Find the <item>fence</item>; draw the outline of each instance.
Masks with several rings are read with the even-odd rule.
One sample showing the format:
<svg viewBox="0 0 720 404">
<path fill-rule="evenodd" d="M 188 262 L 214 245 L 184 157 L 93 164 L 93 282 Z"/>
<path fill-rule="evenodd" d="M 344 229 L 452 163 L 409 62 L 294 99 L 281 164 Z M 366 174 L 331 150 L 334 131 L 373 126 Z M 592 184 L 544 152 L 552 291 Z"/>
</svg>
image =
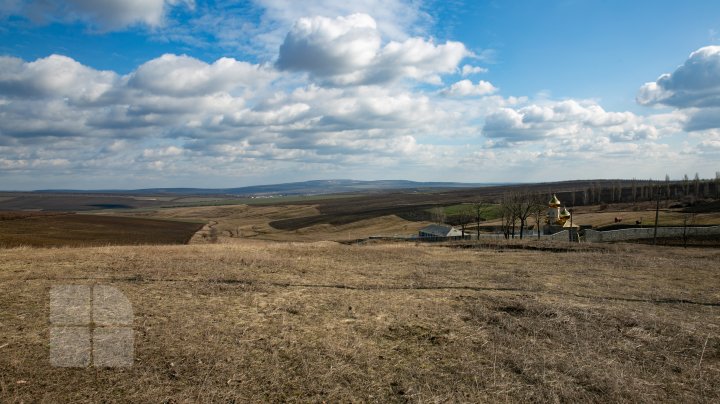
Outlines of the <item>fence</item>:
<svg viewBox="0 0 720 404">
<path fill-rule="evenodd" d="M 628 240 L 653 238 L 655 229 L 651 227 L 649 228 L 638 228 L 615 230 L 607 231 L 585 230 L 585 240 L 591 242 L 625 241 Z M 720 235 L 720 226 L 713 226 L 709 227 L 657 227 L 657 238 L 692 236 Z"/>
</svg>

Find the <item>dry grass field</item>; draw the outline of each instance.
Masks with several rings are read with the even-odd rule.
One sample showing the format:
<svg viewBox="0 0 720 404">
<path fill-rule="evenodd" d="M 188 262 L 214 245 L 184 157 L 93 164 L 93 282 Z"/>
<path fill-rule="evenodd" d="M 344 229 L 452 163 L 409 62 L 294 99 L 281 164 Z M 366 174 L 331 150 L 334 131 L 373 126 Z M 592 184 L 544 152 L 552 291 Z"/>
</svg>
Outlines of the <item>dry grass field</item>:
<svg viewBox="0 0 720 404">
<path fill-rule="evenodd" d="M 231 244 L 40 249 L 23 248 L 0 250 L 0 402 L 280 402 L 505 402 L 509 401 L 594 402 L 716 402 L 720 401 L 720 251 L 617 244 L 545 251 L 459 248 L 437 245 L 390 244 L 344 245 L 331 242 L 283 243 L 246 240 Z M 126 295 L 134 307 L 135 365 L 127 369 L 55 368 L 49 365 L 49 287 L 64 284 L 114 285 Z"/>
<path fill-rule="evenodd" d="M 356 240 L 378 235 L 388 236 L 417 234 L 418 230 L 430 223 L 422 221 L 418 222 L 405 220 L 393 215 L 361 219 L 338 225 L 320 223 L 292 230 L 278 229 L 269 224 L 275 221 L 299 218 L 312 217 L 318 214 L 317 206 L 303 205 L 275 205 L 265 206 L 243 205 L 231 205 L 229 206 L 214 206 L 171 208 L 139 211 L 134 212 L 130 211 L 122 214 L 138 217 L 201 221 L 209 223 L 192 239 L 191 243 L 206 243 L 210 241 L 210 231 L 214 228 L 219 238 L 231 242 L 244 242 L 248 239 L 282 241 L 337 241 Z"/>
</svg>

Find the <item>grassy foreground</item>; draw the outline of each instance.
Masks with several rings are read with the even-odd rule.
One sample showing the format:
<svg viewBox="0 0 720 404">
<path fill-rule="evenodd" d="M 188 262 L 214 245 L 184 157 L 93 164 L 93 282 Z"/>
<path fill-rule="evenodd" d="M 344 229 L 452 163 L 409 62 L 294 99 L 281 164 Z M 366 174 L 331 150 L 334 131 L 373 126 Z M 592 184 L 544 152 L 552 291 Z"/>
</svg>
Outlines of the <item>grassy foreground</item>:
<svg viewBox="0 0 720 404">
<path fill-rule="evenodd" d="M 1 250 L 0 266 L 0 402 L 128 401 L 133 402 L 258 401 L 375 401 L 379 402 L 496 401 L 559 401 L 718 402 L 720 398 L 720 304 L 719 251 L 620 245 L 557 253 L 518 250 L 458 249 L 439 246 L 396 244 L 349 246 L 328 242 L 310 244 L 251 242 L 234 244 Z M 64 369 L 48 365 L 48 293 L 52 284 L 104 284 L 118 287 L 134 306 L 135 364 L 130 369 Z"/>
</svg>

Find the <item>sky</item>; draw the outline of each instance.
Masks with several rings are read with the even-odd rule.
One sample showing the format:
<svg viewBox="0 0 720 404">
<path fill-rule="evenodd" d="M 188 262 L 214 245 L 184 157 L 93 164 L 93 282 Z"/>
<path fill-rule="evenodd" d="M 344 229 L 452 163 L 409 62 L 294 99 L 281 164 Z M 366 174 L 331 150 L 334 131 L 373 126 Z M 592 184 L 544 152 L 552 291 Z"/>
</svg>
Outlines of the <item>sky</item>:
<svg viewBox="0 0 720 404">
<path fill-rule="evenodd" d="M 712 178 L 720 168 L 720 2 L 700 1 L 529 0 L 507 1 L 419 0 L 245 0 L 0 0 L 0 190 L 63 189 L 130 189 L 154 187 L 230 187 L 321 179 L 404 179 L 420 181 L 523 182 L 610 178 L 679 178 L 686 174 Z"/>
</svg>

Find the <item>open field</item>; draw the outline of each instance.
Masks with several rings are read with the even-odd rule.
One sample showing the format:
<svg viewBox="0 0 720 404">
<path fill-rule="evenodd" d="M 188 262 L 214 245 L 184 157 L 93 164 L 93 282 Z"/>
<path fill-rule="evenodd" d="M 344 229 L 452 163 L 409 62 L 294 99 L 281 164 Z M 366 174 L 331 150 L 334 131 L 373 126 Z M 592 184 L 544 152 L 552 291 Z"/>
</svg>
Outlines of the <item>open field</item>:
<svg viewBox="0 0 720 404">
<path fill-rule="evenodd" d="M 9 212 L 0 216 L 0 248 L 23 246 L 41 247 L 123 245 L 134 244 L 183 244 L 188 242 L 191 238 L 204 224 L 178 221 L 77 214 L 55 214 L 43 212 Z"/>
<path fill-rule="evenodd" d="M 123 213 L 137 217 L 159 218 L 166 219 L 202 221 L 208 223 L 193 239 L 191 243 L 206 243 L 210 241 L 210 233 L 214 228 L 219 238 L 231 242 L 242 242 L 247 239 L 285 241 L 321 241 L 326 240 L 341 241 L 361 239 L 376 235 L 412 235 L 429 223 L 422 221 L 418 222 L 408 221 L 393 215 L 350 221 L 346 224 L 334 225 L 323 223 L 307 226 L 293 230 L 277 229 L 271 226 L 272 222 L 297 218 L 313 217 L 319 214 L 316 206 L 306 205 L 273 205 L 265 206 L 243 205 L 232 206 L 168 208 Z"/>
<path fill-rule="evenodd" d="M 523 250 L 463 249 L 402 243 L 347 246 L 334 243 L 272 243 L 248 241 L 237 244 L 3 250 L 0 272 L 0 402 L 123 401 L 136 402 L 245 401 L 372 401 L 383 402 L 494 401 L 717 402 L 720 398 L 720 282 L 717 272 L 720 251 L 625 245 L 600 246 L 559 253 Z M 48 293 L 51 286 L 64 284 L 98 284 L 115 286 L 127 296 L 134 308 L 135 361 L 131 369 L 51 368 L 48 357 Z"/>
</svg>

